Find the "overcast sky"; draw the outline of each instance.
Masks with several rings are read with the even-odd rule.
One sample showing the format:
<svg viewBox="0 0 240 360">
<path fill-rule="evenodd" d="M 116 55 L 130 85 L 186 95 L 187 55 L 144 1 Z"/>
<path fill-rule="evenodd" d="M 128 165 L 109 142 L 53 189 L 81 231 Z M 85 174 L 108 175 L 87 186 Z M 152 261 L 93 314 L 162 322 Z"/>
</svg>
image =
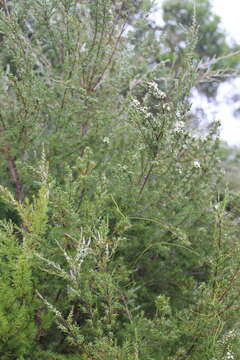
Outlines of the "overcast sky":
<svg viewBox="0 0 240 360">
<path fill-rule="evenodd" d="M 221 131 L 222 138 L 232 145 L 240 145 L 240 118 L 234 118 L 233 114 L 234 106 L 232 107 L 228 102 L 229 98 L 232 93 L 240 94 L 240 78 L 227 84 L 223 84 L 218 94 L 219 110 L 216 115 L 222 123 L 222 133 Z M 217 14 L 221 16 L 222 22 L 225 29 L 229 35 L 236 41 L 240 44 L 240 26 L 239 22 L 240 0 L 213 0 L 212 2 L 214 10 Z"/>
<path fill-rule="evenodd" d="M 207 114 L 209 119 L 215 119 L 220 120 L 222 124 L 221 135 L 222 139 L 226 141 L 231 145 L 240 145 L 240 118 L 234 118 L 233 113 L 236 107 L 236 106 L 230 104 L 232 95 L 236 94 L 240 95 L 240 78 L 235 80 L 221 85 L 218 92 L 217 99 L 217 106 L 213 104 L 208 103 L 204 97 L 195 97 L 193 107 L 197 107 L 199 106 L 203 107 Z M 240 44 L 240 0 L 212 0 L 213 8 L 216 14 L 220 16 L 222 20 L 222 27 L 226 30 L 228 37 L 233 39 Z M 157 17 L 156 15 L 155 17 L 158 22 L 161 22 L 161 15 L 159 10 Z M 162 5 L 163 0 L 156 0 L 156 4 Z"/>
<path fill-rule="evenodd" d="M 236 41 L 240 43 L 240 30 L 239 21 L 240 1 L 238 0 L 212 0 L 213 7 L 215 12 L 219 15 L 221 16 L 223 25 L 227 31 Z"/>
</svg>

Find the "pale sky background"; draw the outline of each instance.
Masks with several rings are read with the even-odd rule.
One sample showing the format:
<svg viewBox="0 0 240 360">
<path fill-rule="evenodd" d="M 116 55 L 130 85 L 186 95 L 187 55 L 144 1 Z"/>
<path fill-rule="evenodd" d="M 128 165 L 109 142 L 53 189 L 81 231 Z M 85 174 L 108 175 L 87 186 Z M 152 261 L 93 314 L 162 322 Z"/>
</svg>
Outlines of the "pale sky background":
<svg viewBox="0 0 240 360">
<path fill-rule="evenodd" d="M 228 102 L 231 95 L 233 93 L 240 95 L 240 78 L 237 79 L 226 84 L 221 85 L 218 93 L 217 100 L 219 103 L 219 108 L 216 114 L 217 118 L 221 121 L 222 125 L 222 129 L 221 134 L 222 138 L 232 145 L 240 145 L 240 118 L 234 118 L 233 114 L 234 106 L 230 106 Z M 214 10 L 221 17 L 223 26 L 228 34 L 237 42 L 240 43 L 240 24 L 239 20 L 240 4 L 240 0 L 213 0 L 212 2 Z"/>
<path fill-rule="evenodd" d="M 194 96 L 193 103 L 193 108 L 201 106 L 204 110 L 210 120 L 220 120 L 222 125 L 221 128 L 221 138 L 226 141 L 231 145 L 240 145 L 240 117 L 236 118 L 232 115 L 235 109 L 240 106 L 239 103 L 234 105 L 231 104 L 231 98 L 233 94 L 240 95 L 240 76 L 239 78 L 220 85 L 216 100 L 217 100 L 217 104 L 209 103 L 204 97 Z M 240 0 L 212 0 L 213 10 L 222 18 L 222 25 L 228 35 L 229 39 L 233 39 L 240 44 Z M 154 17 L 157 22 L 161 23 L 161 13 L 159 11 Z M 161 4 L 163 0 L 156 0 L 156 4 Z"/>
</svg>

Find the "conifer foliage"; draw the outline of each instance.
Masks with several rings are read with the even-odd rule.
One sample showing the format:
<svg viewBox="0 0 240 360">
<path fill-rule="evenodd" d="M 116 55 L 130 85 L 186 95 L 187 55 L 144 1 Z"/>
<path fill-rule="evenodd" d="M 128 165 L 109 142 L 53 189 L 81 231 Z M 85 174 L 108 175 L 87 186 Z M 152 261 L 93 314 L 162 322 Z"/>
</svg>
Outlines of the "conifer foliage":
<svg viewBox="0 0 240 360">
<path fill-rule="evenodd" d="M 199 63 L 194 51 L 197 44 L 197 27 L 195 15 L 186 34 L 187 38 L 181 61 L 176 67 L 163 60 L 152 65 L 155 48 L 148 47 L 149 39 L 144 20 L 151 7 L 149 1 L 82 0 L 7 1 L 3 0 L 0 11 L 1 48 L 0 53 L 1 80 L 0 85 L 0 162 L 1 166 L 0 241 L 0 355 L 2 360 L 130 360 L 237 359 L 239 352 L 238 316 L 239 272 L 239 248 L 236 221 L 226 209 L 229 195 L 225 189 L 218 158 L 218 123 L 214 122 L 205 136 L 192 135 L 189 124 L 190 91 L 199 81 Z M 139 33 L 141 21 L 143 34 L 141 49 L 134 39 L 135 24 Z M 152 42 L 163 50 L 167 39 L 156 34 Z"/>
</svg>

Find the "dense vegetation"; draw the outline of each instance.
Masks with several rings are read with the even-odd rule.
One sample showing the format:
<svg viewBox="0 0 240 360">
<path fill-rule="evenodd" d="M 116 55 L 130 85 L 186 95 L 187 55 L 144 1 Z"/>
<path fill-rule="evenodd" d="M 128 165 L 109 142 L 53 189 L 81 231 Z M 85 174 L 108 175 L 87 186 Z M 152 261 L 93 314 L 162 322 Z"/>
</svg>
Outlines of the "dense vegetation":
<svg viewBox="0 0 240 360">
<path fill-rule="evenodd" d="M 192 131 L 190 93 L 193 86 L 213 97 L 217 80 L 223 81 L 230 48 L 218 28 L 219 18 L 202 16 L 211 10 L 209 1 L 199 1 L 195 11 L 188 1 L 164 1 L 165 26 L 159 29 L 147 16 L 152 6 L 149 1 L 82 0 L 46 0 L 42 1 L 20 0 L 1 2 L 0 23 L 1 42 L 0 57 L 1 80 L 0 85 L 0 162 L 1 166 L 0 231 L 0 354 L 1 360 L 201 360 L 239 359 L 239 278 L 240 266 L 238 217 L 233 210 L 238 201 L 237 195 L 226 188 L 220 161 L 222 155 L 218 134 L 219 122 L 214 122 L 203 137 Z M 206 34 L 207 23 L 218 42 L 209 51 Z M 198 28 L 198 13 L 204 24 L 204 29 Z M 209 61 L 208 55 L 219 56 L 220 60 Z M 174 10 L 183 19 L 172 20 Z M 186 26 L 177 32 L 179 20 Z M 230 58 L 231 66 L 236 67 L 237 61 Z"/>
</svg>

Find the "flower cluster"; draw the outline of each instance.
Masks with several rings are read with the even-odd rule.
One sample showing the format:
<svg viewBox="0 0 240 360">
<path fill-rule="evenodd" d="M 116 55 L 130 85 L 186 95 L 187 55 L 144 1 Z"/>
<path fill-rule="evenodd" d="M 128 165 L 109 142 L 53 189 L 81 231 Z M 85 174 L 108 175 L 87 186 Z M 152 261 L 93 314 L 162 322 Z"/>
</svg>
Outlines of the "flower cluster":
<svg viewBox="0 0 240 360">
<path fill-rule="evenodd" d="M 211 360 L 218 360 L 216 359 L 223 360 L 235 360 L 236 358 L 232 350 L 231 343 L 234 340 L 239 336 L 239 332 L 238 331 L 233 329 L 233 330 L 228 331 L 218 342 L 219 345 L 221 349 L 223 349 L 225 355 L 223 358 L 221 354 L 221 359 L 217 357 L 215 357 Z"/>
<path fill-rule="evenodd" d="M 183 130 L 185 126 L 184 122 L 183 121 L 180 121 L 176 122 L 174 130 L 178 132 L 184 131 Z"/>
<path fill-rule="evenodd" d="M 201 164 L 199 160 L 194 160 L 193 165 L 195 168 L 200 168 L 201 166 Z"/>
<path fill-rule="evenodd" d="M 167 97 L 166 93 L 159 89 L 157 83 L 153 81 L 152 81 L 148 83 L 148 86 L 150 90 L 154 95 L 156 97 L 162 100 L 165 100 Z"/>
</svg>

